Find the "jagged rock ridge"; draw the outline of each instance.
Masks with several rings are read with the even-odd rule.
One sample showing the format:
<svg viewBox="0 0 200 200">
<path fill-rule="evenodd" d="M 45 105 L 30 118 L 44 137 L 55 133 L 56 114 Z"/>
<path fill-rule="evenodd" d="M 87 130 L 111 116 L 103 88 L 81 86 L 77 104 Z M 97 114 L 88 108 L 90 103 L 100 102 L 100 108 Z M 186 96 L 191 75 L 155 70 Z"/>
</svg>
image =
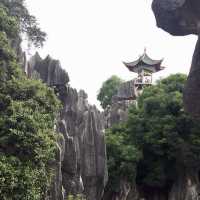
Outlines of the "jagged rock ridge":
<svg viewBox="0 0 200 200">
<path fill-rule="evenodd" d="M 49 86 L 54 88 L 63 105 L 63 109 L 61 110 L 57 128 L 63 137 L 60 137 L 58 154 L 57 157 L 57 161 L 54 165 L 54 167 L 56 174 L 52 190 L 51 200 L 63 200 L 69 194 L 80 194 L 85 193 L 87 200 L 100 200 L 103 194 L 104 188 L 107 181 L 107 174 L 106 155 L 104 131 L 104 117 L 96 107 L 88 104 L 87 98 L 87 94 L 83 91 L 78 92 L 68 85 L 69 79 L 68 75 L 61 67 L 59 61 L 55 60 L 48 56 L 43 60 L 37 52 L 30 60 L 25 69 L 29 77 L 39 78 Z M 65 197 L 62 194 L 62 185 L 65 191 Z"/>
</svg>

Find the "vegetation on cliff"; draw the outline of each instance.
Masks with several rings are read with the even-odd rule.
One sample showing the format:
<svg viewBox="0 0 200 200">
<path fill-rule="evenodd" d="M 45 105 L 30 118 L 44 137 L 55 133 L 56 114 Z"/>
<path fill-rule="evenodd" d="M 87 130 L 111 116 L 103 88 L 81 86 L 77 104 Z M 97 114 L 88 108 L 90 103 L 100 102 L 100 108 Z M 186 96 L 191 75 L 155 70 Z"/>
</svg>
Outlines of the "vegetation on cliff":
<svg viewBox="0 0 200 200">
<path fill-rule="evenodd" d="M 114 75 L 112 76 L 104 82 L 97 96 L 98 101 L 99 100 L 102 107 L 103 108 L 105 109 L 107 106 L 111 105 L 112 101 L 112 98 L 116 93 L 119 87 L 123 81 L 118 77 Z"/>
<path fill-rule="evenodd" d="M 56 97 L 51 89 L 47 87 L 39 81 L 33 80 L 29 80 L 22 71 L 16 60 L 17 60 L 15 53 L 11 47 L 11 42 L 17 38 L 21 32 L 21 22 L 22 18 L 14 15 L 7 4 L 11 4 L 11 7 L 15 8 L 12 3 L 16 1 L 0 1 L 0 86 L 0 199 L 5 200 L 11 199 L 14 200 L 40 200 L 45 198 L 50 183 L 51 173 L 49 166 L 50 162 L 54 160 L 56 148 L 56 139 L 54 130 L 55 120 L 60 104 Z M 40 42 L 40 38 L 37 37 L 32 39 Z M 23 3 L 23 1 L 18 1 L 19 3 Z M 23 4 L 18 4 L 19 6 L 23 6 Z"/>
<path fill-rule="evenodd" d="M 182 99 L 184 84 L 186 80 L 186 76 L 181 74 L 176 74 L 162 80 L 158 81 L 156 85 L 145 88 L 143 92 L 138 99 L 138 106 L 134 105 L 130 107 L 128 120 L 126 123 L 118 125 L 107 130 L 107 143 L 108 165 L 110 180 L 110 185 L 116 186 L 114 191 L 119 190 L 119 180 L 126 179 L 132 184 L 135 180 L 137 185 L 143 188 L 150 188 L 165 189 L 169 188 L 176 179 L 180 169 L 191 169 L 198 165 L 200 160 L 199 154 L 200 150 L 200 137 L 199 135 L 200 125 L 199 121 L 192 119 L 189 115 L 184 112 Z"/>
<path fill-rule="evenodd" d="M 6 9 L 10 16 L 14 17 L 15 19 L 18 23 L 18 30 L 20 33 L 24 33 L 27 37 L 29 41 L 29 42 L 33 43 L 36 47 L 38 47 L 42 46 L 45 41 L 46 37 L 46 33 L 42 31 L 38 25 L 37 20 L 35 17 L 36 16 L 31 15 L 25 5 L 25 0 L 0 0 L 0 4 Z M 10 29 L 11 33 L 12 32 L 14 31 Z"/>
</svg>

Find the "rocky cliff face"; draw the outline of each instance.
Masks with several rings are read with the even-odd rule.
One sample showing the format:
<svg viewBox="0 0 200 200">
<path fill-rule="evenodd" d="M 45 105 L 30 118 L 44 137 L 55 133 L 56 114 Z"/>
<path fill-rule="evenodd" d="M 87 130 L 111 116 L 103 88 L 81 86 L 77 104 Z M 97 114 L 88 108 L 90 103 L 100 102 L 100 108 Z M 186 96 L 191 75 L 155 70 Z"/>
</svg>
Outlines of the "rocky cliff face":
<svg viewBox="0 0 200 200">
<path fill-rule="evenodd" d="M 200 0 L 153 0 L 152 6 L 156 19 L 158 27 L 163 29 L 173 35 L 179 36 L 191 34 L 200 35 Z M 196 117 L 200 117 L 200 89 L 199 91 L 200 83 L 200 38 L 198 40 L 193 57 L 191 69 L 188 78 L 185 88 L 184 95 L 184 104 L 185 110 L 189 112 L 192 116 Z M 198 175 L 199 166 L 191 169 L 185 169 L 181 166 L 179 166 L 179 177 L 177 181 L 173 185 L 169 195 L 168 199 L 173 200 L 195 200 L 199 199 L 198 195 L 199 191 L 199 182 Z"/>
<path fill-rule="evenodd" d="M 133 103 L 136 103 L 135 100 L 138 94 L 134 83 L 134 80 L 130 80 L 132 81 L 129 81 L 122 83 L 118 90 L 116 95 L 113 96 L 111 106 L 107 107 L 104 113 L 106 120 L 106 128 L 110 128 L 111 127 L 115 124 L 122 122 L 125 122 L 128 118 L 128 110 L 129 106 Z"/>
<path fill-rule="evenodd" d="M 104 188 L 107 181 L 107 175 L 106 156 L 104 132 L 104 117 L 95 106 L 88 105 L 87 94 L 83 91 L 78 92 L 68 85 L 69 79 L 68 75 L 61 67 L 59 61 L 53 59 L 48 55 L 43 61 L 37 53 L 31 58 L 28 64 L 25 68 L 28 76 L 31 77 L 39 78 L 49 86 L 53 88 L 57 94 L 63 105 L 63 109 L 61 110 L 57 128 L 61 135 L 59 138 L 58 145 L 57 160 L 53 165 L 56 174 L 52 188 L 51 200 L 62 200 L 70 194 L 76 195 L 79 194 L 85 194 L 87 200 L 100 200 L 103 194 Z M 63 197 L 62 191 L 65 191 Z"/>
</svg>

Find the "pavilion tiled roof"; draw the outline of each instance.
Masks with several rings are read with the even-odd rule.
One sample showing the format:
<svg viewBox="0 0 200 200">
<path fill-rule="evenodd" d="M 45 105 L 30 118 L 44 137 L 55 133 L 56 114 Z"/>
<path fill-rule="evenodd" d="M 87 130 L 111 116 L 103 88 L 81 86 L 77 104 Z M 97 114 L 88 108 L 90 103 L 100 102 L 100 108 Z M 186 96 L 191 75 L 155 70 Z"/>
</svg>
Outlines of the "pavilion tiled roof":
<svg viewBox="0 0 200 200">
<path fill-rule="evenodd" d="M 159 60 L 154 60 L 149 57 L 146 53 L 146 51 L 145 51 L 142 56 L 139 57 L 136 61 L 132 62 L 123 62 L 127 68 L 131 71 L 136 71 L 134 70 L 140 66 L 145 65 L 145 68 L 152 67 L 150 68 L 154 67 L 156 72 L 161 70 L 165 68 L 161 66 L 161 64 L 163 61 L 163 59 Z"/>
</svg>

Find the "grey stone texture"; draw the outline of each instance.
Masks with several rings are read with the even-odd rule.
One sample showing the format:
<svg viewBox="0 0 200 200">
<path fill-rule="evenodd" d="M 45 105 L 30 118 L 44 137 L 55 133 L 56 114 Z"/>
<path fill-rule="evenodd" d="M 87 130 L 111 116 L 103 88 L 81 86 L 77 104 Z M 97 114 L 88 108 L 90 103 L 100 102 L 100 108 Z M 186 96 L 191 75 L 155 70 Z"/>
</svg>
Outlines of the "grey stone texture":
<svg viewBox="0 0 200 200">
<path fill-rule="evenodd" d="M 125 82 L 121 84 L 118 90 L 116 95 L 113 96 L 113 101 L 119 102 L 120 101 L 135 99 L 136 99 L 137 95 L 137 91 L 135 85 L 135 80 L 131 80 L 126 82 Z"/>
<path fill-rule="evenodd" d="M 200 35 L 200 0 L 154 0 L 152 4 L 152 8 L 154 12 L 156 19 L 158 27 L 159 27 L 172 34 L 173 35 L 179 36 L 191 34 Z M 200 105 L 199 100 L 200 96 L 200 92 L 199 88 L 200 84 L 200 43 L 199 39 L 198 39 L 194 54 L 193 56 L 191 69 L 188 78 L 185 88 L 184 95 L 184 104 L 185 110 L 189 112 L 192 116 L 196 117 L 200 117 Z"/>
<path fill-rule="evenodd" d="M 199 0 L 154 0 L 152 4 L 152 8 L 154 12 L 156 18 L 157 24 L 157 26 L 163 29 L 173 35 L 181 36 L 183 35 L 194 34 L 199 35 L 200 25 L 200 4 Z"/>
<path fill-rule="evenodd" d="M 112 104 L 105 109 L 104 113 L 106 120 L 106 128 L 110 128 L 111 127 L 115 124 L 117 124 L 121 122 L 125 122 L 128 118 L 128 109 L 131 104 L 136 102 L 135 100 L 138 94 L 137 89 L 135 86 L 134 81 L 136 80 L 131 80 L 121 84 L 116 94 L 112 98 Z"/>
<path fill-rule="evenodd" d="M 69 86 L 69 78 L 67 73 L 61 67 L 59 61 L 52 59 L 49 55 L 44 59 L 42 59 L 37 52 L 30 60 L 26 70 L 29 77 L 33 76 L 40 79 L 50 87 L 54 88 L 55 92 L 62 103 L 63 107 L 58 120 L 57 130 L 61 133 L 61 139 L 58 143 L 57 161 L 54 165 L 56 174 L 52 188 L 51 200 L 62 200 L 70 194 L 75 195 L 80 194 L 84 194 L 87 200 L 100 200 L 103 194 L 104 188 L 107 181 L 106 149 L 105 145 L 104 125 L 104 116 L 96 107 L 89 104 L 87 100 L 87 94 L 82 90 L 78 92 Z"/>
</svg>

